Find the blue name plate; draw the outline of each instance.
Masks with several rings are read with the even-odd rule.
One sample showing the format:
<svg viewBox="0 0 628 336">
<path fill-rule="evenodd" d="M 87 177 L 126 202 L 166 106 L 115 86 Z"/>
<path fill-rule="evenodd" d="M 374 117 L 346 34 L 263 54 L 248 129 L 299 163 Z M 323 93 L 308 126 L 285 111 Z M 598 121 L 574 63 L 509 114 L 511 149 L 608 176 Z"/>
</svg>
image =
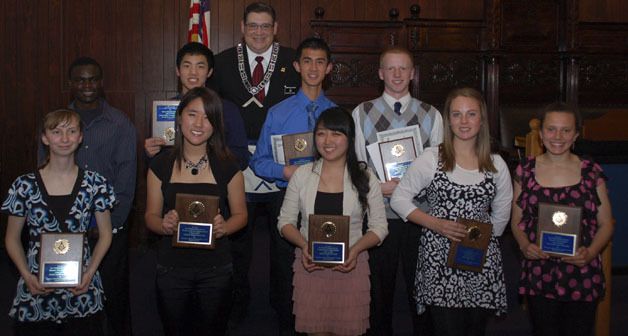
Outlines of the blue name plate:
<svg viewBox="0 0 628 336">
<path fill-rule="evenodd" d="M 547 253 L 552 253 L 562 255 L 570 256 L 574 256 L 576 251 L 576 235 L 571 234 L 567 234 L 552 232 L 542 231 L 540 237 L 540 244 L 541 250 Z"/>
<path fill-rule="evenodd" d="M 156 109 L 156 120 L 160 122 L 174 122 L 175 120 L 176 111 L 178 107 L 179 106 L 171 105 L 159 105 Z"/>
<path fill-rule="evenodd" d="M 45 262 L 42 266 L 43 276 L 42 281 L 42 285 L 78 285 L 80 276 L 79 262 L 75 261 L 60 261 L 56 262 Z"/>
<path fill-rule="evenodd" d="M 483 250 L 461 245 L 458 245 L 455 256 L 454 260 L 456 264 L 463 265 L 473 267 L 483 267 L 482 263 L 484 254 Z"/>
<path fill-rule="evenodd" d="M 303 165 L 314 161 L 314 157 L 312 156 L 308 156 L 310 157 L 304 157 L 294 158 L 289 160 L 289 165 Z"/>
<path fill-rule="evenodd" d="M 345 244 L 340 242 L 312 242 L 312 258 L 314 263 L 322 263 L 339 264 L 343 264 L 345 260 Z"/>
<path fill-rule="evenodd" d="M 209 223 L 200 223 L 184 222 L 180 222 L 178 226 L 178 233 L 177 242 L 182 243 L 194 244 L 201 245 L 210 245 L 212 240 L 213 225 Z"/>
<path fill-rule="evenodd" d="M 405 173 L 410 165 L 412 164 L 412 161 L 408 161 L 404 162 L 390 163 L 386 164 L 386 168 L 389 179 L 396 178 L 402 178 Z"/>
</svg>

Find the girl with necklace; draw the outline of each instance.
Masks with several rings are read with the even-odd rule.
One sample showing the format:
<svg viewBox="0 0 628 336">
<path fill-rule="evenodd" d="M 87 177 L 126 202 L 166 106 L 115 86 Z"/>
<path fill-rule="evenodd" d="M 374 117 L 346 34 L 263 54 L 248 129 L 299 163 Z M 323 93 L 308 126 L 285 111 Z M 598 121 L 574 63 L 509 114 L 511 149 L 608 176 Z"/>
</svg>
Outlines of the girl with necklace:
<svg viewBox="0 0 628 336">
<path fill-rule="evenodd" d="M 580 132 L 580 116 L 574 107 L 561 103 L 554 103 L 542 109 L 540 136 L 546 153 L 534 158 L 524 159 L 516 169 L 511 227 L 523 256 L 519 289 L 519 293 L 527 298 L 531 322 L 535 335 L 592 335 L 598 301 L 604 294 L 605 285 L 600 253 L 610 240 L 613 230 L 611 211 L 604 174 L 601 167 L 590 159 L 577 156 L 571 150 Z M 540 202 L 582 207 L 580 246 L 574 256 L 551 257 L 537 246 L 538 207 Z"/>
<path fill-rule="evenodd" d="M 225 145 L 222 115 L 222 102 L 215 92 L 200 86 L 189 91 L 183 96 L 176 113 L 176 131 L 174 147 L 161 153 L 152 160 L 147 177 L 147 198 L 145 219 L 148 229 L 161 236 L 158 249 L 157 279 L 156 279 L 159 309 L 165 331 L 169 335 L 225 335 L 232 299 L 232 263 L 228 235 L 235 233 L 246 225 L 247 217 L 243 177 L 235 160 Z M 176 197 L 178 193 L 219 196 L 219 214 L 213 218 L 214 250 L 172 247 L 172 236 L 178 225 L 179 215 L 175 209 Z"/>
<path fill-rule="evenodd" d="M 484 335 L 488 317 L 492 314 L 502 314 L 506 312 L 506 292 L 501 253 L 497 237 L 502 234 L 509 220 L 512 188 L 509 172 L 504 160 L 498 155 L 491 154 L 486 104 L 478 91 L 469 87 L 451 91 L 446 100 L 443 116 L 444 124 L 444 141 L 440 146 L 427 148 L 410 166 L 394 192 L 391 201 L 391 207 L 402 217 L 422 227 L 415 285 L 417 313 L 424 314 L 427 310 L 429 319 L 434 328 L 434 335 Z M 479 273 L 446 266 L 452 240 L 459 241 L 467 235 L 466 227 L 456 221 L 459 217 L 492 224 L 492 230 L 484 264 Z M 412 201 L 416 195 L 427 198 L 431 210 L 426 213 L 417 208 Z"/>
<path fill-rule="evenodd" d="M 314 131 L 317 161 L 299 167 L 290 180 L 278 220 L 278 229 L 282 236 L 296 246 L 294 265 L 294 291 L 293 295 L 296 331 L 316 335 L 360 335 L 365 333 L 369 326 L 370 285 L 369 278 L 368 249 L 381 243 L 388 233 L 384 204 L 378 180 L 363 164 L 358 162 L 355 150 L 355 128 L 353 118 L 340 107 L 324 110 L 316 122 Z M 324 268 L 314 264 L 308 250 L 308 218 L 310 214 L 341 215 L 350 216 L 348 256 L 344 263 L 332 268 Z M 368 217 L 368 228 L 363 235 L 363 220 Z M 299 213 L 301 214 L 300 229 L 296 229 Z"/>
<path fill-rule="evenodd" d="M 104 295 L 100 276 L 97 270 L 111 243 L 112 235 L 110 213 L 115 201 L 112 186 L 98 173 L 79 168 L 75 162 L 74 155 L 82 140 L 82 127 L 79 115 L 75 111 L 62 109 L 48 113 L 44 118 L 41 139 L 47 153 L 46 162 L 35 172 L 18 177 L 12 185 L 2 206 L 2 211 L 9 215 L 5 241 L 7 252 L 20 273 L 16 295 L 9 313 L 16 321 L 15 335 L 75 335 L 78 330 L 89 335 L 103 335 L 101 324 Z M 88 228 L 93 215 L 100 234 L 92 252 L 84 234 L 82 250 L 83 273 L 80 284 L 73 288 L 46 288 L 39 283 L 38 273 L 42 271 L 39 263 L 41 251 L 40 238 L 44 233 L 86 233 Z M 29 237 L 26 256 L 21 242 L 21 234 L 24 227 L 28 230 Z"/>
</svg>

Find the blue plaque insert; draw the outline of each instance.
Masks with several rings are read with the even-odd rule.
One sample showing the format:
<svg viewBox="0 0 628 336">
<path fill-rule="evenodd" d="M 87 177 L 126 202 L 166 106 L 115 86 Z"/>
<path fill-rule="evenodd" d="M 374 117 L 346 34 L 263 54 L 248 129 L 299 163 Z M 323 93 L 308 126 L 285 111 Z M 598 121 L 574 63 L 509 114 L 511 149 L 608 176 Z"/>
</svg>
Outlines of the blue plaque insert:
<svg viewBox="0 0 628 336">
<path fill-rule="evenodd" d="M 484 251 L 481 249 L 474 248 L 462 245 L 458 245 L 455 255 L 454 259 L 457 264 L 474 267 L 483 267 L 482 263 L 484 255 Z"/>
<path fill-rule="evenodd" d="M 175 120 L 176 113 L 178 106 L 172 105 L 158 105 L 156 109 L 156 120 L 159 122 L 174 122 Z"/>
<path fill-rule="evenodd" d="M 43 277 L 42 284 L 45 285 L 78 285 L 80 277 L 79 262 L 77 261 L 59 261 L 55 262 L 45 262 L 42 266 Z"/>
<path fill-rule="evenodd" d="M 314 161 L 314 157 L 313 156 L 309 156 L 307 157 L 302 157 L 294 158 L 289 160 L 289 165 L 303 165 Z"/>
<path fill-rule="evenodd" d="M 412 161 L 404 161 L 406 162 L 402 162 L 390 163 L 386 164 L 386 168 L 388 176 L 390 179 L 395 178 L 402 178 L 405 173 L 410 165 L 412 164 Z"/>
<path fill-rule="evenodd" d="M 576 252 L 576 235 L 544 231 L 540 234 L 540 242 L 541 250 L 545 252 L 552 253 L 569 256 L 574 256 Z"/>
<path fill-rule="evenodd" d="M 345 260 L 345 244 L 340 242 L 312 242 L 312 256 L 313 262 L 318 263 L 324 263 L 343 264 Z"/>
<path fill-rule="evenodd" d="M 213 231 L 213 224 L 207 223 L 180 222 L 178 226 L 178 231 L 177 242 L 182 243 L 194 244 L 201 245 L 210 245 L 212 241 Z"/>
</svg>

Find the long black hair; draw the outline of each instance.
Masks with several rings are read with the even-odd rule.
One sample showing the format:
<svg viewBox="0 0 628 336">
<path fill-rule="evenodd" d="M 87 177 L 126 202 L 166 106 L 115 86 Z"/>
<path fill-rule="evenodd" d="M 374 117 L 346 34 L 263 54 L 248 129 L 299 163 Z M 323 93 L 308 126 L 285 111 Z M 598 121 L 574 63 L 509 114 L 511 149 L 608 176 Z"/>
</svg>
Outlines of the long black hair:
<svg viewBox="0 0 628 336">
<path fill-rule="evenodd" d="M 369 176 L 366 171 L 366 163 L 358 161 L 357 155 L 355 151 L 355 124 L 353 119 L 347 111 L 340 107 L 333 107 L 323 111 L 317 120 L 314 132 L 316 135 L 316 130 L 321 127 L 344 134 L 347 138 L 348 142 L 348 147 L 346 157 L 346 165 L 353 185 L 358 193 L 358 198 L 363 210 L 366 211 L 368 207 L 368 200 L 367 196 L 370 190 L 369 181 Z M 318 160 L 321 156 L 317 148 L 314 157 Z"/>
<path fill-rule="evenodd" d="M 222 101 L 216 92 L 205 87 L 198 87 L 190 90 L 183 96 L 176 112 L 176 128 L 174 148 L 173 154 L 180 169 L 185 158 L 183 156 L 183 135 L 181 131 L 181 116 L 184 109 L 194 100 L 198 98 L 202 99 L 204 111 L 214 131 L 207 142 L 207 151 L 208 157 L 214 156 L 220 160 L 235 160 L 226 145 L 223 118 L 223 106 Z"/>
</svg>

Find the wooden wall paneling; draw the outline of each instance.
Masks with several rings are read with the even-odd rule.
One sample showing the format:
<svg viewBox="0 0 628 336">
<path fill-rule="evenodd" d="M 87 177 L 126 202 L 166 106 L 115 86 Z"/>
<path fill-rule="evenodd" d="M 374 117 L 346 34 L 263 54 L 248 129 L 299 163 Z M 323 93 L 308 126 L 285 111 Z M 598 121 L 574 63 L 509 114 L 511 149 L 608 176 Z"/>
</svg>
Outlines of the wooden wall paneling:
<svg viewBox="0 0 628 336">
<path fill-rule="evenodd" d="M 469 51 L 473 52 L 484 49 L 484 37 L 486 34 L 486 24 L 481 20 L 451 20 L 447 21 L 441 20 L 421 20 L 407 19 L 403 21 L 409 32 L 407 44 L 410 50 L 429 50 L 433 51 L 446 50 Z"/>
<path fill-rule="evenodd" d="M 558 99 L 561 94 L 560 81 L 561 75 L 560 58 L 558 54 L 511 54 L 503 56 L 500 62 L 500 79 L 499 83 L 500 95 L 500 103 L 508 105 L 518 105 L 520 106 L 544 104 Z"/>
<path fill-rule="evenodd" d="M 229 48 L 234 45 L 234 40 L 240 37 L 240 21 L 241 11 L 234 8 L 239 8 L 242 4 L 242 0 L 219 0 L 217 1 L 212 1 L 212 14 L 211 12 L 212 21 L 216 23 L 216 27 L 218 38 L 218 40 L 211 40 L 212 50 L 216 53 Z M 238 10 L 240 14 L 236 14 Z M 213 23 L 211 28 L 214 28 Z"/>
<path fill-rule="evenodd" d="M 520 50 L 525 51 L 533 48 L 546 51 L 557 50 L 559 43 L 559 27 L 560 1 L 531 1 L 509 0 L 501 0 L 501 39 L 500 48 L 510 50 Z"/>
<path fill-rule="evenodd" d="M 17 35 L 19 28 L 17 24 L 18 10 L 18 0 L 0 2 L 0 36 L 3 46 L 0 50 L 0 65 L 2 81 L 0 81 L 0 118 L 2 118 L 2 131 L 0 135 L 0 186 L 2 194 L 6 191 L 15 177 L 15 172 L 16 162 L 24 158 L 16 158 L 15 155 L 23 152 L 17 151 L 12 130 L 17 130 L 20 123 L 21 113 L 17 113 L 17 96 L 14 87 L 17 83 L 17 43 L 19 39 Z M 4 237 L 3 231 L 3 227 L 0 227 L 0 236 Z M 3 224 L 6 217 L 3 215 Z"/>
<path fill-rule="evenodd" d="M 485 56 L 482 65 L 483 69 L 482 88 L 487 105 L 489 121 L 490 134 L 495 138 L 500 138 L 501 134 L 499 126 L 500 124 L 500 112 L 499 110 L 501 105 L 499 92 L 500 82 L 500 59 L 494 55 Z"/>
<path fill-rule="evenodd" d="M 578 79 L 578 101 L 581 106 L 628 106 L 628 60 L 623 54 L 618 55 L 585 55 L 579 60 Z"/>
<path fill-rule="evenodd" d="M 418 3 L 421 8 L 421 17 L 428 19 L 440 19 L 463 20 L 481 20 L 484 16 L 484 1 L 451 0 L 431 1 L 433 0 L 407 0 L 405 8 L 408 8 L 412 5 Z"/>
<path fill-rule="evenodd" d="M 577 48 L 580 52 L 611 53 L 628 53 L 628 23 L 595 23 L 579 22 L 577 27 L 576 38 L 576 44 Z"/>
<path fill-rule="evenodd" d="M 579 0 L 581 11 L 580 18 L 582 21 L 593 22 L 617 22 L 628 23 L 628 2 L 624 0 Z"/>
</svg>

